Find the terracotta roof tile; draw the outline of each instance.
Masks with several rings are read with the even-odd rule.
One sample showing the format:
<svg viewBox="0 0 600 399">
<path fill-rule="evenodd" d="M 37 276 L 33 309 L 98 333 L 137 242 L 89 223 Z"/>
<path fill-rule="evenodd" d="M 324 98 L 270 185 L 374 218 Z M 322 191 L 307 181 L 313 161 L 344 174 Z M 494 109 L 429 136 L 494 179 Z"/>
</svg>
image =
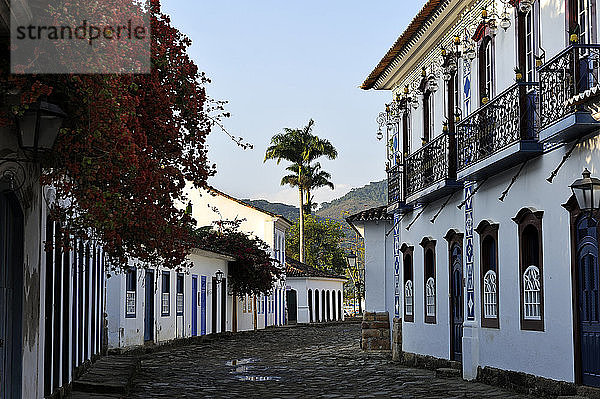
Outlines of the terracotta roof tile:
<svg viewBox="0 0 600 399">
<path fill-rule="evenodd" d="M 370 74 L 361 86 L 363 90 L 372 89 L 376 82 L 386 69 L 394 60 L 396 57 L 419 31 L 423 27 L 427 20 L 431 17 L 438 7 L 444 0 L 428 0 L 427 2 L 421 10 L 410 23 L 405 31 L 404 31 Z"/>
<path fill-rule="evenodd" d="M 289 277 L 314 277 L 331 278 L 346 279 L 346 277 L 335 273 L 331 271 L 317 269 L 306 264 L 298 261 L 292 258 L 286 258 L 286 275 Z"/>
</svg>

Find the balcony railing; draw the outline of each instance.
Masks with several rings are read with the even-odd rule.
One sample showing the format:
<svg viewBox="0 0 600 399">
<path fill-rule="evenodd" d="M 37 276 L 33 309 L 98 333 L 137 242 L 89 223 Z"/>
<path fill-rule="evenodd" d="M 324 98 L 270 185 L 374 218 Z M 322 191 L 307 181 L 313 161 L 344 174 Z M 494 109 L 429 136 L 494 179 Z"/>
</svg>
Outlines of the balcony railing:
<svg viewBox="0 0 600 399">
<path fill-rule="evenodd" d="M 405 166 L 406 168 L 406 198 L 434 184 L 445 180 L 455 178 L 455 168 L 453 144 L 454 136 L 447 134 L 442 134 L 406 158 Z"/>
<path fill-rule="evenodd" d="M 461 171 L 522 140 L 537 140 L 537 95 L 538 83 L 518 83 L 510 87 L 473 113 L 457 125 L 458 165 L 458 170 Z"/>
<path fill-rule="evenodd" d="M 388 206 L 398 203 L 404 200 L 403 191 L 403 174 L 402 165 L 396 165 L 388 170 Z"/>
<path fill-rule="evenodd" d="M 566 101 L 598 84 L 600 64 L 600 45 L 588 44 L 586 45 L 572 45 L 543 65 L 539 70 L 541 97 L 540 111 L 542 128 L 549 126 L 578 110 L 576 106 L 569 106 Z"/>
</svg>

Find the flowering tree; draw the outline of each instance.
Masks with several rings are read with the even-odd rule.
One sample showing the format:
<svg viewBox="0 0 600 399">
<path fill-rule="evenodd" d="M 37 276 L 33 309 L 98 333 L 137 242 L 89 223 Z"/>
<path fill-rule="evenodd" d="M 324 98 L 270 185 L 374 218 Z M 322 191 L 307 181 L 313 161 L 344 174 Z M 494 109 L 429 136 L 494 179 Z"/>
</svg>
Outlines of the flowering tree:
<svg viewBox="0 0 600 399">
<path fill-rule="evenodd" d="M 207 99 L 204 85 L 209 81 L 186 53 L 191 41 L 170 24 L 169 17 L 161 13 L 159 0 L 151 0 L 149 12 L 152 30 L 151 73 L 135 75 L 115 74 L 77 75 L 10 75 L 4 60 L 0 68 L 0 87 L 4 98 L 15 92 L 21 93 L 16 105 L 0 116 L 0 123 L 11 124 L 14 119 L 10 113 L 23 113 L 29 105 L 43 98 L 60 105 L 68 116 L 58 136 L 53 152 L 43 159 L 41 183 L 56 188 L 56 199 L 52 207 L 52 216 L 65 225 L 65 233 L 99 240 L 113 265 L 125 265 L 130 257 L 152 266 L 180 267 L 186 263 L 185 258 L 196 242 L 193 219 L 175 204 L 186 202 L 183 189 L 187 180 L 197 187 L 205 186 L 207 178 L 215 172 L 215 166 L 208 163 L 205 140 L 216 120 L 209 114 L 222 112 L 222 104 Z"/>
</svg>

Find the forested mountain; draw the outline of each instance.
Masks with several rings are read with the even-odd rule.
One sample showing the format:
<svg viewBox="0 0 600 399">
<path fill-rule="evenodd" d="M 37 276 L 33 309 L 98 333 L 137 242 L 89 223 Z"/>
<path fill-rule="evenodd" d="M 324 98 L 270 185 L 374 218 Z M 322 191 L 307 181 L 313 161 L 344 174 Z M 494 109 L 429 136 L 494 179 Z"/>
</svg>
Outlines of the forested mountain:
<svg viewBox="0 0 600 399">
<path fill-rule="evenodd" d="M 340 221 L 345 225 L 345 217 L 366 209 L 386 204 L 387 188 L 387 181 L 383 180 L 378 182 L 373 182 L 365 186 L 358 188 L 354 188 L 349 192 L 343 196 L 330 202 L 322 203 L 320 208 L 314 214 L 319 217 L 333 219 Z M 258 208 L 284 216 L 291 221 L 295 221 L 298 217 L 298 207 L 281 203 L 272 203 L 266 200 L 254 200 L 244 199 L 243 201 Z"/>
<path fill-rule="evenodd" d="M 353 188 L 350 192 L 339 198 L 327 203 L 322 203 L 320 208 L 316 213 L 318 216 L 341 220 L 348 216 L 367 209 L 383 205 L 387 203 L 387 181 L 383 180 L 378 182 L 373 182 L 365 186 L 358 188 Z"/>
</svg>

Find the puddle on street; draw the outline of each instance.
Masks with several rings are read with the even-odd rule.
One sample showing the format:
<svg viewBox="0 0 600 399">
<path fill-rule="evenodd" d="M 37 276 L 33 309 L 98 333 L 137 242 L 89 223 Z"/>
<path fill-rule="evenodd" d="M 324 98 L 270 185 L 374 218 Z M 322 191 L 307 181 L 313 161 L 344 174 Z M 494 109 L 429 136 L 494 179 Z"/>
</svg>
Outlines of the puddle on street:
<svg viewBox="0 0 600 399">
<path fill-rule="evenodd" d="M 243 375 L 239 375 L 241 376 L 236 376 L 237 379 L 243 381 L 279 381 L 282 377 L 264 376 L 259 376 Z"/>
<path fill-rule="evenodd" d="M 253 369 L 253 364 L 258 360 L 251 358 L 247 358 L 243 359 L 236 359 L 225 362 L 226 366 L 235 368 L 229 373 L 236 374 L 235 378 L 240 381 L 279 381 L 281 377 L 270 376 L 266 376 L 248 375 L 247 373 Z"/>
</svg>

